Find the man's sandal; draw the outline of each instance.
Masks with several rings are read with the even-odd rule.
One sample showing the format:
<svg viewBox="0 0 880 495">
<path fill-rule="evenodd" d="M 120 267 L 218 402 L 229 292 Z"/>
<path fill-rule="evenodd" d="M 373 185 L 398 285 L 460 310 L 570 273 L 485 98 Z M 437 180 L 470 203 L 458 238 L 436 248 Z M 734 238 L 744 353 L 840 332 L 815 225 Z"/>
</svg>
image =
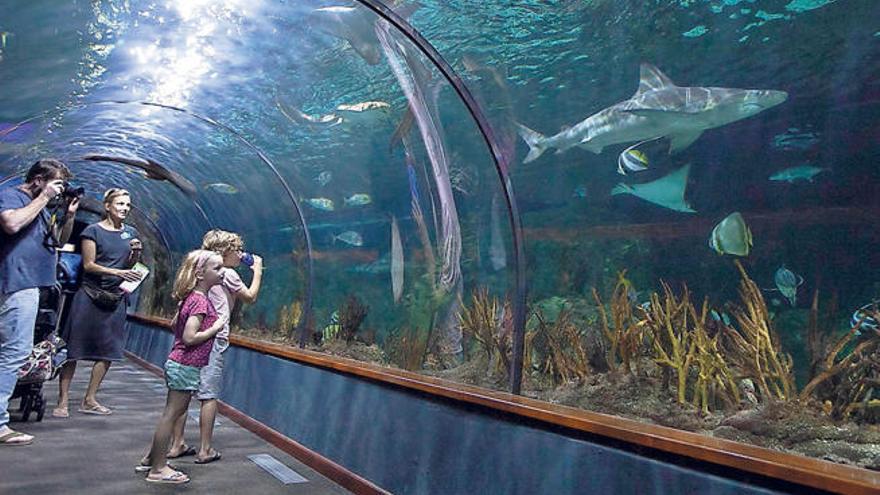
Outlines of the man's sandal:
<svg viewBox="0 0 880 495">
<path fill-rule="evenodd" d="M 34 438 L 33 436 L 20 432 L 10 431 L 0 437 L 0 445 L 5 446 L 22 446 L 29 445 L 33 442 Z"/>
</svg>

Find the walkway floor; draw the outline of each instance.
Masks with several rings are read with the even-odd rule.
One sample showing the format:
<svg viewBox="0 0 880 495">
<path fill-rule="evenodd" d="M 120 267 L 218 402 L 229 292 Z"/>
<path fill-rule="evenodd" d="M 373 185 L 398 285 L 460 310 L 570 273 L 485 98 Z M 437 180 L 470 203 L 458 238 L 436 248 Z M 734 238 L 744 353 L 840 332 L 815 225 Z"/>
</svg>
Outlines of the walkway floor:
<svg viewBox="0 0 880 495">
<path fill-rule="evenodd" d="M 47 408 L 43 421 L 37 423 L 33 413 L 28 423 L 13 422 L 11 427 L 36 435 L 33 445 L 21 447 L 0 447 L 0 494 L 73 494 L 108 495 L 176 492 L 222 494 L 343 494 L 348 492 L 299 462 L 223 416 L 218 416 L 219 425 L 215 429 L 215 444 L 224 457 L 213 464 L 195 465 L 192 457 L 173 460 L 174 465 L 191 475 L 191 483 L 174 488 L 146 483 L 142 475 L 134 472 L 134 467 L 146 450 L 164 404 L 166 390 L 161 379 L 127 360 L 113 365 L 99 393 L 99 400 L 115 412 L 109 416 L 96 416 L 77 413 L 75 404 L 68 419 L 52 418 L 51 411 L 57 396 L 57 380 L 44 385 Z M 256 454 L 269 454 L 308 481 L 284 484 L 247 457 Z M 88 364 L 77 369 L 70 396 L 78 406 L 87 384 L 90 368 Z M 193 400 L 187 426 L 187 440 L 190 445 L 198 445 L 198 404 Z M 13 411 L 18 405 L 17 398 L 13 403 Z"/>
</svg>

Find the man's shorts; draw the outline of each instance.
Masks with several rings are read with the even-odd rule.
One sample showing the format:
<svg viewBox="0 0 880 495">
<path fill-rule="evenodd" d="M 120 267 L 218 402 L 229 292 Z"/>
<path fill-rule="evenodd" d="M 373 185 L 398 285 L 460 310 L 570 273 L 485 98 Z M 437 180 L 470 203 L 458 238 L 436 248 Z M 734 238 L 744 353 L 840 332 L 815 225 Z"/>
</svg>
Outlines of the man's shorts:
<svg viewBox="0 0 880 495">
<path fill-rule="evenodd" d="M 169 359 L 165 361 L 164 372 L 166 384 L 170 390 L 196 392 L 199 388 L 199 376 L 200 368 L 182 364 Z"/>
<path fill-rule="evenodd" d="M 222 373 L 224 361 L 224 352 L 229 346 L 228 340 L 217 338 L 214 342 L 209 358 L 209 363 L 205 367 L 201 368 L 200 377 L 200 383 L 198 389 L 197 400 L 203 400 L 218 399 L 222 384 Z"/>
</svg>

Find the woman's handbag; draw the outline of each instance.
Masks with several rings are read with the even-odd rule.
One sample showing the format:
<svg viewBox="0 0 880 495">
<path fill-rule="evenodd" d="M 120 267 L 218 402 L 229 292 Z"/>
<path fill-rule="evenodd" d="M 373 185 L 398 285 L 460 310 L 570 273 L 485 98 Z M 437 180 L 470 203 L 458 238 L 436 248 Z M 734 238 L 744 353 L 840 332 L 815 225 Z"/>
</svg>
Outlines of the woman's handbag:
<svg viewBox="0 0 880 495">
<path fill-rule="evenodd" d="M 84 280 L 81 286 L 84 291 L 97 307 L 104 310 L 109 311 L 115 310 L 124 297 L 124 293 L 120 290 L 118 288 L 114 290 L 107 290 L 96 286 L 88 281 Z"/>
</svg>

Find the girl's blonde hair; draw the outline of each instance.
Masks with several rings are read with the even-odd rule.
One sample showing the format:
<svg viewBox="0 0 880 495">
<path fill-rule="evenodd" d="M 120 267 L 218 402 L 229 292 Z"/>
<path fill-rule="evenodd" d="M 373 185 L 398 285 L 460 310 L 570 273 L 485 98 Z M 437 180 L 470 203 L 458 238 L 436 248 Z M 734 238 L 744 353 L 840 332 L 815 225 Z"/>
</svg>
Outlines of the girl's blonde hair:
<svg viewBox="0 0 880 495">
<path fill-rule="evenodd" d="M 181 266 L 178 270 L 175 279 L 173 287 L 172 296 L 176 301 L 183 301 L 195 288 L 198 282 L 198 276 L 203 273 L 206 265 L 209 260 L 216 257 L 222 264 L 222 257 L 217 252 L 198 249 L 192 251 L 187 254 Z"/>
<path fill-rule="evenodd" d="M 209 231 L 204 235 L 201 249 L 208 250 L 223 254 L 238 250 L 243 250 L 244 244 L 242 239 L 238 234 L 218 229 L 214 229 Z"/>
</svg>

